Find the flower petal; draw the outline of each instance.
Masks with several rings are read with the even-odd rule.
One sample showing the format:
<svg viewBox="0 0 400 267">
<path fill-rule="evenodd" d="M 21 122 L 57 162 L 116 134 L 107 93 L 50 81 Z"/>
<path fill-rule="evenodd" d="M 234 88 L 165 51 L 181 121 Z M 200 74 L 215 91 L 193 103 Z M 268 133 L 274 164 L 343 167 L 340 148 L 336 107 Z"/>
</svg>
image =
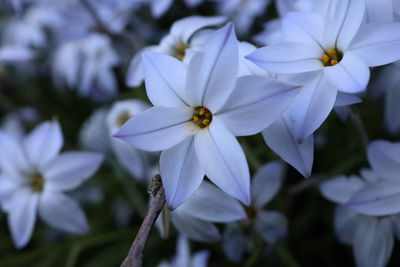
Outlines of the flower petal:
<svg viewBox="0 0 400 267">
<path fill-rule="evenodd" d="M 343 92 L 348 93 L 357 93 L 365 90 L 370 78 L 370 73 L 369 69 L 367 65 L 359 56 L 354 53 L 349 51 L 345 53 L 343 58 L 340 63 L 334 66 L 328 67 L 324 69 L 327 79 L 332 85 L 336 89 Z"/>
<path fill-rule="evenodd" d="M 71 152 L 63 152 L 44 167 L 43 172 L 46 180 L 46 184 L 52 188 L 60 190 L 70 190 L 76 188 L 93 175 L 95 171 L 99 168 L 103 160 L 102 154 L 93 152 Z"/>
<path fill-rule="evenodd" d="M 334 221 L 334 225 L 336 234 L 341 242 L 349 244 L 352 244 L 355 239 L 356 232 L 358 227 L 364 220 L 365 216 L 359 214 L 346 207 L 342 206 L 338 206 L 335 211 Z"/>
<path fill-rule="evenodd" d="M 195 150 L 200 163 L 208 178 L 225 192 L 233 197 L 238 199 L 248 206 L 250 203 L 250 182 L 249 171 L 245 155 L 241 147 L 236 139 L 219 118 L 214 117 L 208 129 L 202 130 L 197 133 L 195 137 Z"/>
<path fill-rule="evenodd" d="M 241 204 L 219 189 L 213 185 L 207 182 L 203 182 L 197 191 L 193 195 L 190 199 L 186 201 L 183 205 L 179 207 L 179 210 L 187 214 L 199 219 L 212 222 L 230 222 L 247 218 L 247 216 Z"/>
<path fill-rule="evenodd" d="M 277 161 L 272 161 L 272 162 L 265 164 L 258 169 L 252 181 L 251 188 L 252 205 L 258 208 L 262 208 L 266 204 L 275 196 L 280 189 L 283 181 L 284 170 L 282 165 Z"/>
<path fill-rule="evenodd" d="M 188 74 L 186 82 L 186 88 L 187 92 L 193 100 L 192 106 L 205 106 L 211 111 L 215 113 L 224 103 L 234 88 L 238 72 L 238 42 L 234 30 L 233 24 L 229 23 L 227 26 L 213 33 L 204 46 L 203 52 L 195 55 L 190 62 L 188 68 Z"/>
<path fill-rule="evenodd" d="M 355 259 L 356 259 L 357 266 L 370 267 L 384 267 L 388 262 L 393 249 L 394 244 L 393 231 L 389 219 L 366 218 L 363 223 L 359 224 L 353 246 Z"/>
<path fill-rule="evenodd" d="M 350 49 L 361 58 L 364 60 L 369 67 L 379 66 L 394 62 L 400 59 L 400 23 L 370 23 L 362 26 L 356 37 L 351 44 Z"/>
<path fill-rule="evenodd" d="M 318 14 L 309 12 L 291 12 L 282 18 L 282 35 L 285 42 L 293 42 L 312 45 L 320 48 L 320 44 L 322 40 L 323 36 L 324 24 L 325 23 L 323 17 Z M 320 51 L 320 57 L 323 53 L 322 49 Z"/>
<path fill-rule="evenodd" d="M 209 243 L 218 241 L 221 237 L 219 232 L 216 226 L 209 222 L 197 219 L 184 213 L 179 211 L 179 209 L 177 209 L 171 213 L 171 218 L 172 222 L 177 230 L 193 240 Z"/>
<path fill-rule="evenodd" d="M 311 72 L 298 77 L 300 81 L 299 83 L 304 85 L 300 92 L 293 101 L 290 108 L 290 118 L 293 122 L 293 132 L 298 142 L 303 142 L 317 130 L 328 116 L 333 108 L 336 98 L 337 90 L 328 84 L 325 79 L 322 72 Z"/>
<path fill-rule="evenodd" d="M 167 150 L 162 151 L 160 158 L 160 171 L 166 196 L 167 205 L 169 209 L 173 210 L 179 206 L 194 194 L 200 185 L 204 177 L 204 172 L 201 168 L 194 149 L 194 139 L 191 135 L 182 142 Z"/>
<path fill-rule="evenodd" d="M 312 135 L 300 143 L 296 141 L 288 116 L 284 115 L 270 126 L 262 132 L 264 139 L 268 146 L 284 160 L 291 165 L 297 170 L 305 177 L 311 176 L 311 172 L 313 163 L 314 155 L 314 139 Z"/>
<path fill-rule="evenodd" d="M 60 126 L 58 122 L 52 121 L 54 122 L 46 122 L 42 123 L 38 126 L 28 135 L 27 135 L 23 141 L 23 146 L 25 150 L 28 160 L 36 167 L 42 167 L 48 163 L 51 160 L 57 156 L 63 144 L 63 137 Z"/>
<path fill-rule="evenodd" d="M 182 42 L 188 44 L 191 38 L 195 33 L 204 28 L 209 27 L 220 25 L 225 22 L 227 18 L 223 16 L 211 16 L 207 17 L 201 16 L 191 16 L 182 19 L 174 23 L 171 28 L 170 33 L 172 35 L 180 38 Z"/>
<path fill-rule="evenodd" d="M 30 170 L 30 167 L 23 150 L 19 143 L 13 136 L 9 135 L 2 131 L 0 131 L 0 166 L 1 172 L 11 175 L 26 172 Z"/>
<path fill-rule="evenodd" d="M 349 201 L 352 196 L 358 191 L 365 186 L 365 182 L 356 176 L 352 176 L 348 177 L 344 176 L 338 176 L 322 183 L 320 187 L 321 194 L 326 198 L 331 201 L 340 204 L 344 204 Z"/>
<path fill-rule="evenodd" d="M 395 86 L 397 87 L 389 87 L 386 89 L 385 100 L 385 124 L 389 131 L 394 134 L 400 131 L 400 116 L 397 114 L 400 114 L 400 105 L 398 104 L 400 99 L 400 91 L 398 87 L 398 85 Z"/>
<path fill-rule="evenodd" d="M 39 214 L 42 219 L 51 226 L 55 228 L 69 232 L 78 234 L 82 234 L 88 232 L 89 228 L 86 217 L 84 213 L 79 205 L 76 201 L 60 192 L 49 192 L 51 191 L 42 193 L 39 205 Z"/>
<path fill-rule="evenodd" d="M 39 199 L 39 195 L 32 193 L 28 188 L 24 188 L 15 192 L 12 196 L 8 217 L 8 222 L 12 238 L 16 247 L 20 249 L 26 245 L 29 241 L 31 237 L 35 224 L 36 220 L 36 216 Z"/>
<path fill-rule="evenodd" d="M 373 170 L 382 178 L 394 181 L 400 181 L 399 172 L 400 174 L 400 143 L 394 143 L 386 141 L 381 140 L 377 140 L 370 143 L 368 147 L 368 160 L 371 165 Z"/>
<path fill-rule="evenodd" d="M 186 67 L 182 62 L 171 56 L 153 52 L 145 51 L 142 55 L 145 82 L 147 95 L 154 106 L 176 107 L 189 106 L 185 100 L 186 98 L 184 91 L 186 72 L 187 74 Z"/>
<path fill-rule="evenodd" d="M 255 223 L 255 227 L 256 231 L 260 234 L 262 238 L 270 244 L 274 244 L 278 241 L 286 237 L 288 229 L 288 222 L 285 216 L 278 212 L 270 211 L 262 211 L 257 214 L 257 217 Z"/>
<path fill-rule="evenodd" d="M 379 216 L 384 216 L 394 214 L 400 212 L 400 183 L 386 182 L 377 182 L 379 183 L 367 186 L 361 190 L 356 193 L 348 202 L 346 206 L 358 212 L 366 215 Z"/>
<path fill-rule="evenodd" d="M 297 86 L 268 77 L 256 76 L 245 76 L 238 79 L 234 90 L 223 107 L 218 113 L 218 117 L 223 120 L 225 124 L 232 132 L 235 136 L 252 135 L 257 133 L 263 130 L 280 117 L 287 108 L 299 91 Z"/>
<path fill-rule="evenodd" d="M 320 58 L 323 54 L 323 50 L 312 45 L 299 43 L 287 43 L 274 44 L 260 48 L 251 54 L 245 57 L 267 71 L 275 73 L 301 73 L 323 69 L 323 65 Z"/>
<path fill-rule="evenodd" d="M 226 255 L 229 260 L 238 263 L 242 258 L 247 249 L 248 241 L 247 239 L 236 224 L 229 224 L 226 229 L 224 233 L 223 240 L 223 248 Z"/>
<path fill-rule="evenodd" d="M 187 137 L 194 134 L 197 130 L 195 125 L 191 121 L 193 110 L 189 108 L 170 108 L 158 106 L 146 110 L 138 114 L 126 122 L 118 132 L 113 136 L 122 139 L 141 149 L 151 151 L 157 151 L 165 149 L 168 149 L 182 141 Z"/>
</svg>

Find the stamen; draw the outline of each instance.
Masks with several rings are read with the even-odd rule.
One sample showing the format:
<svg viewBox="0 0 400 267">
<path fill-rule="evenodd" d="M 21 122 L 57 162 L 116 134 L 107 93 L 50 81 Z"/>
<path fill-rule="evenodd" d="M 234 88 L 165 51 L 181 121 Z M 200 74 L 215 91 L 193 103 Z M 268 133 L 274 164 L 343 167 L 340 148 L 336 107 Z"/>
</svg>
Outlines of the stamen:
<svg viewBox="0 0 400 267">
<path fill-rule="evenodd" d="M 194 110 L 192 118 L 192 122 L 202 129 L 208 127 L 210 124 L 212 120 L 212 114 L 207 108 L 203 107 L 195 107 Z"/>
<path fill-rule="evenodd" d="M 124 112 L 118 116 L 117 119 L 117 123 L 119 127 L 122 127 L 125 123 L 127 121 L 133 116 L 127 112 Z"/>
<path fill-rule="evenodd" d="M 328 67 L 337 65 L 341 60 L 343 56 L 343 54 L 339 51 L 335 49 L 330 49 L 324 53 L 321 58 L 321 60 L 324 66 Z"/>
<path fill-rule="evenodd" d="M 40 173 L 34 173 L 31 177 L 30 184 L 29 184 L 31 188 L 34 192 L 42 192 L 44 188 L 44 185 L 45 181 L 43 177 Z"/>
<path fill-rule="evenodd" d="M 181 61 L 183 60 L 185 56 L 185 52 L 187 48 L 188 47 L 184 44 L 180 44 L 178 45 L 174 48 L 175 52 L 173 56 Z"/>
</svg>

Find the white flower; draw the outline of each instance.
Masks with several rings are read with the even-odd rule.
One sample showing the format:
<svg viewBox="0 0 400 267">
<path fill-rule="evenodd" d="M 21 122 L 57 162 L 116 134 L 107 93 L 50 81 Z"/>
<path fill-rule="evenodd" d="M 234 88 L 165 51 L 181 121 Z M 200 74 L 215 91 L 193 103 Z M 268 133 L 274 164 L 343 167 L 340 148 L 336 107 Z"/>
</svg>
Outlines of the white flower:
<svg viewBox="0 0 400 267">
<path fill-rule="evenodd" d="M 378 1 L 372 0 L 366 0 L 367 14 L 367 21 L 370 22 L 384 22 L 399 21 L 400 19 L 400 6 L 399 1 L 395 0 L 382 0 Z"/>
<path fill-rule="evenodd" d="M 397 214 L 390 216 L 380 217 L 366 216 L 353 211 L 346 206 L 351 199 L 355 195 L 377 182 L 378 178 L 374 173 L 369 170 L 363 170 L 362 175 L 364 179 L 354 176 L 349 177 L 339 176 L 323 183 L 320 188 L 323 195 L 328 199 L 340 205 L 336 210 L 334 223 L 336 233 L 342 242 L 352 245 L 355 259 L 358 267 L 384 267 L 389 260 L 393 249 L 394 241 L 394 235 L 399 236 L 399 230 L 400 216 Z"/>
<path fill-rule="evenodd" d="M 220 25 L 225 22 L 226 18 L 224 17 L 212 17 L 190 16 L 177 21 L 172 25 L 169 34 L 164 37 L 157 46 L 150 46 L 146 47 L 141 51 L 135 55 L 130 64 L 127 75 L 127 82 L 128 86 L 135 87 L 139 86 L 143 82 L 144 76 L 142 62 L 142 53 L 145 51 L 151 51 L 165 54 L 173 56 L 184 62 L 189 62 L 194 53 L 201 50 L 204 44 L 212 33 L 212 30 L 206 29 L 207 28 Z"/>
<path fill-rule="evenodd" d="M 59 154 L 63 142 L 63 138 L 59 124 L 55 122 L 46 122 L 41 124 L 36 128 L 21 141 L 17 140 L 10 136 L 0 131 L 0 167 L 1 171 L 0 178 L 0 203 L 2 207 L 8 214 L 8 222 L 13 240 L 17 248 L 22 248 L 29 242 L 35 223 L 37 214 L 47 223 L 53 227 L 70 232 L 80 234 L 88 231 L 88 226 L 85 215 L 75 200 L 65 195 L 63 191 L 68 191 L 77 187 L 90 177 L 99 167 L 103 159 L 100 154 L 88 152 L 66 152 Z"/>
<path fill-rule="evenodd" d="M 222 29 L 215 32 L 205 44 L 203 52 L 199 52 L 193 57 L 188 66 L 169 56 L 148 52 L 143 55 L 147 95 L 155 106 L 129 120 L 116 135 L 142 149 L 150 151 L 162 151 L 160 161 L 160 170 L 166 192 L 167 204 L 169 208 L 174 209 L 186 200 L 199 186 L 205 175 L 222 190 L 246 204 L 250 203 L 250 186 L 248 165 L 243 151 L 235 137 L 255 134 L 266 128 L 284 112 L 297 92 L 296 87 L 267 77 L 255 76 L 245 76 L 237 79 L 238 69 L 238 43 L 231 23 Z"/>
<path fill-rule="evenodd" d="M 96 100 L 103 100 L 115 97 L 117 90 L 117 82 L 112 69 L 119 61 L 118 57 L 111 44 L 111 40 L 107 36 L 99 34 L 91 34 L 84 38 L 79 40 L 66 43 L 59 47 L 54 57 L 53 66 L 53 74 L 54 82 L 58 85 L 66 85 L 70 88 L 77 88 L 79 95 L 85 97 L 90 97 Z"/>
<path fill-rule="evenodd" d="M 262 166 L 258 169 L 252 181 L 251 188 L 251 193 L 252 205 L 245 208 L 247 213 L 248 218 L 246 223 L 250 223 L 255 232 L 271 245 L 285 237 L 287 233 L 287 219 L 280 212 L 264 210 L 264 208 L 278 192 L 281 188 L 284 176 L 284 171 L 283 166 L 279 162 L 273 161 Z M 227 228 L 225 233 L 223 246 L 226 254 L 231 261 L 239 261 L 244 253 L 248 248 L 247 247 L 249 237 L 246 237 L 242 231 L 240 223 L 237 223 Z"/>
<path fill-rule="evenodd" d="M 126 100 L 116 102 L 111 108 L 107 116 L 107 121 L 108 133 L 111 138 L 111 147 L 118 160 L 121 164 L 135 179 L 142 180 L 146 177 L 146 172 L 148 165 L 148 160 L 145 154 L 131 145 L 128 145 L 123 141 L 119 139 L 111 137 L 114 134 L 119 130 L 126 121 L 148 108 L 149 106 L 140 100 Z"/>
<path fill-rule="evenodd" d="M 368 148 L 368 159 L 372 167 L 374 174 L 379 178 L 368 186 L 366 186 L 352 197 L 347 204 L 347 206 L 356 211 L 365 215 L 382 216 L 390 215 L 400 212 L 400 143 L 392 143 L 387 141 L 379 140 L 371 143 Z"/>
<path fill-rule="evenodd" d="M 189 243 L 187 239 L 184 235 L 179 235 L 177 242 L 176 250 L 176 254 L 170 263 L 164 261 L 159 264 L 158 267 L 205 267 L 209 264 L 207 264 L 209 256 L 209 252 L 204 250 L 198 252 L 191 256 L 190 253 Z"/>
<path fill-rule="evenodd" d="M 357 93 L 365 89 L 370 77 L 369 67 L 374 67 L 390 63 L 400 59 L 400 23 L 373 23 L 367 24 L 363 23 L 365 12 L 365 0 L 353 0 L 339 1 L 335 0 L 325 14 L 325 16 L 315 13 L 293 12 L 286 15 L 282 21 L 282 42 L 264 47 L 247 57 L 252 61 L 267 70 L 274 73 L 306 73 L 301 79 L 308 80 L 302 84 L 309 89 L 303 88 L 293 104 L 297 108 L 292 108 L 291 119 L 297 123 L 295 131 L 298 139 L 303 140 L 312 134 L 328 116 L 335 103 L 337 91 L 348 93 Z"/>
<path fill-rule="evenodd" d="M 194 240 L 208 243 L 217 241 L 221 238 L 219 230 L 213 223 L 227 223 L 245 219 L 247 216 L 241 204 L 236 200 L 232 198 L 222 191 L 210 183 L 203 181 L 198 189 L 187 201 L 170 213 L 171 221 L 177 230 L 189 238 Z M 163 236 L 163 216 L 160 216 L 157 222 L 157 227 Z"/>
</svg>

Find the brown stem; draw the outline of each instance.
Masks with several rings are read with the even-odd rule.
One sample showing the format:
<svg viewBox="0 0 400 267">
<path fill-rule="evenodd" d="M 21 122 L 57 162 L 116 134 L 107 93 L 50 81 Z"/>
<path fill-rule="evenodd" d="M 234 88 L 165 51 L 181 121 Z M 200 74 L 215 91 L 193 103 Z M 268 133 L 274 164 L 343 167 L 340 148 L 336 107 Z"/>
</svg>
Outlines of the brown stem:
<svg viewBox="0 0 400 267">
<path fill-rule="evenodd" d="M 144 220 L 137 234 L 128 254 L 125 259 L 121 265 L 121 267 L 142 267 L 142 253 L 148 239 L 150 232 L 164 205 L 166 200 L 165 195 L 164 189 L 161 184 L 160 187 L 153 200 Z"/>
</svg>

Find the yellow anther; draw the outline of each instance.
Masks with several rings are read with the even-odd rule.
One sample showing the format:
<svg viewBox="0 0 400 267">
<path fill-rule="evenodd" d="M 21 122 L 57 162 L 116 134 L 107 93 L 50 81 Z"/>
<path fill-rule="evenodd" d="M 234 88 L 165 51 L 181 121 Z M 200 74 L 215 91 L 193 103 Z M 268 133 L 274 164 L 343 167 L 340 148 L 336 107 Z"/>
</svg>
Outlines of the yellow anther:
<svg viewBox="0 0 400 267">
<path fill-rule="evenodd" d="M 335 51 L 337 50 L 331 49 L 327 51 L 328 55 L 333 56 L 334 54 L 335 56 L 337 52 Z"/>
<path fill-rule="evenodd" d="M 338 61 L 334 59 L 333 58 L 330 62 L 331 66 L 333 66 L 339 63 L 338 62 Z"/>
<path fill-rule="evenodd" d="M 196 122 L 200 119 L 199 118 L 198 116 L 193 116 L 192 120 L 194 121 L 192 122 Z"/>
<path fill-rule="evenodd" d="M 184 59 L 184 55 L 183 54 L 179 54 L 175 56 L 178 60 L 182 61 Z"/>
<path fill-rule="evenodd" d="M 208 126 L 210 124 L 210 120 L 208 119 L 204 119 L 202 122 L 203 125 Z"/>
<path fill-rule="evenodd" d="M 325 63 L 328 63 L 330 59 L 331 58 L 327 55 L 325 53 L 322 57 L 322 61 Z"/>
<path fill-rule="evenodd" d="M 205 108 L 201 108 L 199 112 L 199 115 L 202 116 L 206 113 L 206 109 Z"/>
<path fill-rule="evenodd" d="M 186 45 L 184 44 L 180 44 L 176 46 L 176 50 L 181 53 L 183 53 L 186 49 Z"/>
</svg>

